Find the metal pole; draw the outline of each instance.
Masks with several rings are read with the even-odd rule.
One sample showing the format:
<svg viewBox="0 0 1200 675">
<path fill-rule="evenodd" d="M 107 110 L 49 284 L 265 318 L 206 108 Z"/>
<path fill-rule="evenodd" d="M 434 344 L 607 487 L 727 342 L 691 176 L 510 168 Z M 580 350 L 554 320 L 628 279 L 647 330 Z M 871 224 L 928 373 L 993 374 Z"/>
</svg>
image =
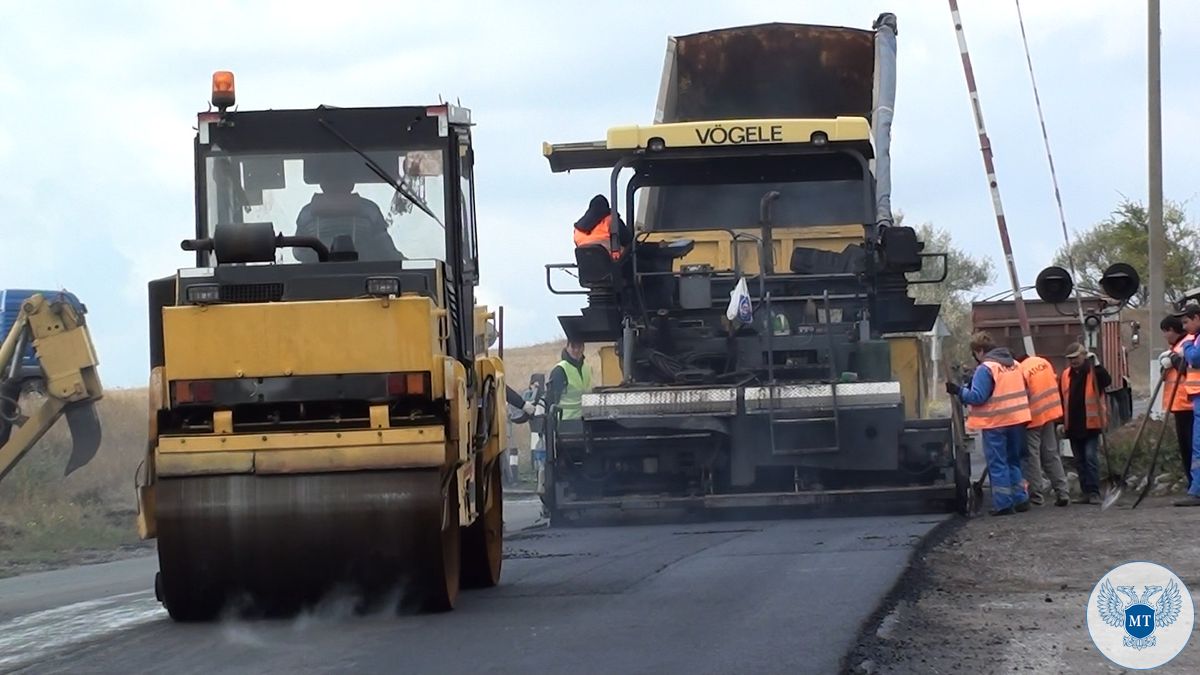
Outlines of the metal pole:
<svg viewBox="0 0 1200 675">
<path fill-rule="evenodd" d="M 1148 165 L 1149 199 L 1149 254 L 1148 267 L 1151 322 L 1160 321 L 1165 314 L 1165 297 L 1164 262 L 1166 247 L 1163 219 L 1161 98 L 1160 23 L 1160 0 L 1149 0 L 1148 5 Z M 1157 360 L 1150 354 L 1150 386 L 1153 388 L 1160 376 Z M 1149 402 L 1149 410 L 1153 412 L 1159 409 L 1154 400 Z"/>
<path fill-rule="evenodd" d="M 949 0 L 950 8 L 962 59 L 965 77 L 979 136 L 980 148 L 991 195 L 999 233 L 1011 282 L 1017 314 L 1026 353 L 1032 356 L 1035 352 L 1027 311 L 1021 293 L 1021 287 L 1015 265 L 998 187 L 989 139 L 986 132 L 979 98 L 958 7 L 956 0 Z"/>
</svg>

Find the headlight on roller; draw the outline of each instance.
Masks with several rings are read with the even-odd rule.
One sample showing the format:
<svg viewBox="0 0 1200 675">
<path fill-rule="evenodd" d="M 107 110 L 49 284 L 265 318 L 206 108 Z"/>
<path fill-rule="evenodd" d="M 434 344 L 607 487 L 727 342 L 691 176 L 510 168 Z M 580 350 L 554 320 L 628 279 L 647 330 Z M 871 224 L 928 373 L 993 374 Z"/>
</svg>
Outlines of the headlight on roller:
<svg viewBox="0 0 1200 675">
<path fill-rule="evenodd" d="M 203 285 L 194 285 L 186 288 L 186 301 L 191 304 L 210 304 L 218 302 L 220 298 L 220 293 L 219 286 L 215 284 L 205 284 Z"/>
<path fill-rule="evenodd" d="M 399 279 L 394 277 L 371 277 L 366 280 L 366 291 L 369 295 L 376 296 L 394 296 L 399 295 L 400 286 Z"/>
</svg>

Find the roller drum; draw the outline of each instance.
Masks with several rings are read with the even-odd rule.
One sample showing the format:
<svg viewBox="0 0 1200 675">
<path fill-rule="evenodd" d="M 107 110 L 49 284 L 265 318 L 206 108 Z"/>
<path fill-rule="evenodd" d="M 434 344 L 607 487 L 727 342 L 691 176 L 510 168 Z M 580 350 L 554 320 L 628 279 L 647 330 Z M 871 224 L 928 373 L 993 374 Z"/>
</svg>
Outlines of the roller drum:
<svg viewBox="0 0 1200 675">
<path fill-rule="evenodd" d="M 273 614 L 294 612 L 316 603 L 333 590 L 353 590 L 364 610 L 390 601 L 439 611 L 452 608 L 458 592 L 461 559 L 457 491 L 452 478 L 444 490 L 440 470 L 401 470 L 300 475 L 227 475 L 161 479 L 158 484 L 158 550 L 160 565 L 159 593 L 171 616 L 178 620 L 209 620 L 224 610 Z"/>
</svg>

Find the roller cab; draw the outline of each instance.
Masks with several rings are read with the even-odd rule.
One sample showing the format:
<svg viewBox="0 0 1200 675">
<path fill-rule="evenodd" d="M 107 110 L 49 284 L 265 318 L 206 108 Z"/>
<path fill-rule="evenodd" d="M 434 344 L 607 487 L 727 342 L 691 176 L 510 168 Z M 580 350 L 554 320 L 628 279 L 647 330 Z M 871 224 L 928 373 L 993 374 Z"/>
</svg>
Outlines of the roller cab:
<svg viewBox="0 0 1200 675">
<path fill-rule="evenodd" d="M 146 460 L 139 476 L 139 530 L 144 538 L 157 538 L 160 568 L 155 588 L 173 618 L 183 620 L 215 618 L 224 610 L 294 611 L 337 589 L 351 589 L 365 606 L 386 602 L 429 609 L 452 609 L 461 586 L 489 586 L 499 581 L 502 523 L 498 458 L 505 426 L 498 423 L 504 389 L 502 362 L 488 351 L 498 332 L 487 308 L 474 305 L 477 266 L 470 111 L 454 106 L 231 111 L 232 75 L 216 74 L 213 101 L 220 111 L 200 114 L 195 142 L 196 231 L 181 246 L 195 255 L 195 264 L 149 284 L 151 340 L 151 425 Z"/>
</svg>

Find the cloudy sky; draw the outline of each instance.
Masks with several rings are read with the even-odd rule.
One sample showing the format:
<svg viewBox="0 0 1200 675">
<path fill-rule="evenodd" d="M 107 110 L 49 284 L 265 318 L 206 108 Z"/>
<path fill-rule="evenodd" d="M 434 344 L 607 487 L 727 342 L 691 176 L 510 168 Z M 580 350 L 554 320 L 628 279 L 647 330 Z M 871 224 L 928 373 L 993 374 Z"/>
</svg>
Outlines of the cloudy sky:
<svg viewBox="0 0 1200 675">
<path fill-rule="evenodd" d="M 958 244 L 974 253 L 998 257 L 999 248 L 948 7 L 939 0 L 604 2 L 310 3 L 298 2 L 0 2 L 0 101 L 0 251 L 0 288 L 68 288 L 87 302 L 107 386 L 142 386 L 147 379 L 146 282 L 190 263 L 178 245 L 193 229 L 191 157 L 195 114 L 206 107 L 212 70 L 234 70 L 241 108 L 423 104 L 456 99 L 474 111 L 484 300 L 505 306 L 509 345 L 559 338 L 557 315 L 577 308 L 578 300 L 552 297 L 544 288 L 543 263 L 571 260 L 569 227 L 605 177 L 599 172 L 552 175 L 540 153 L 540 143 L 600 139 L 608 126 L 651 121 L 667 35 L 772 21 L 868 27 L 881 10 L 898 14 L 899 79 L 894 131 L 894 204 L 912 222 L 929 221 L 951 230 Z M 1144 200 L 1146 192 L 1146 4 L 1129 0 L 1025 0 L 1023 6 L 1070 226 L 1079 230 L 1106 216 L 1122 195 Z M 960 0 L 1022 281 L 1028 284 L 1062 242 L 1012 1 Z M 1200 5 L 1180 0 L 1163 1 L 1163 69 L 1166 196 L 1193 201 L 1196 172 L 1188 160 L 1195 133 L 1200 87 L 1188 64 L 1200 63 L 1200 48 L 1194 40 Z M 989 292 L 1007 286 L 1000 277 Z"/>
</svg>

